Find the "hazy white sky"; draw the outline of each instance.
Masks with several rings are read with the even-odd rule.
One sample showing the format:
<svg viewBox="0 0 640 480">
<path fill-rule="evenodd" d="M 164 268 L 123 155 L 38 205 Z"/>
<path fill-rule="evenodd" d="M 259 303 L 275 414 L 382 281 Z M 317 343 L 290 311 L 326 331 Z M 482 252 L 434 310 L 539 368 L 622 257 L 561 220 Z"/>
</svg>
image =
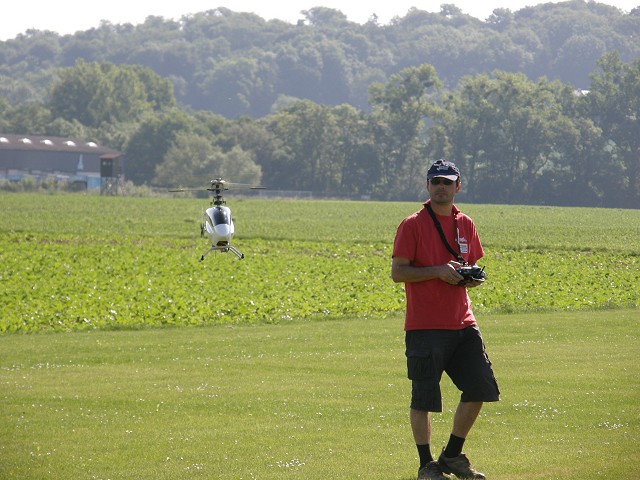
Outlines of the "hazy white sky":
<svg viewBox="0 0 640 480">
<path fill-rule="evenodd" d="M 452 3 L 459 7 L 463 12 L 484 20 L 497 8 L 509 8 L 514 11 L 524 7 L 549 2 L 538 0 L 366 0 L 228 0 L 224 3 L 215 3 L 208 0 L 188 0 L 147 2 L 138 0 L 102 0 L 98 1 L 76 0 L 4 0 L 0 9 L 0 40 L 7 40 L 29 29 L 48 30 L 66 34 L 99 26 L 102 19 L 115 23 L 141 23 L 150 15 L 161 16 L 168 19 L 178 19 L 184 15 L 213 9 L 223 6 L 237 12 L 253 12 L 266 19 L 278 18 L 293 23 L 302 17 L 299 12 L 318 6 L 330 7 L 342 11 L 352 22 L 364 23 L 374 12 L 381 23 L 386 23 L 395 16 L 404 16 L 411 7 L 432 12 L 438 12 L 442 3 Z M 640 0 L 603 0 L 599 2 L 615 6 L 627 13 L 640 4 Z"/>
</svg>

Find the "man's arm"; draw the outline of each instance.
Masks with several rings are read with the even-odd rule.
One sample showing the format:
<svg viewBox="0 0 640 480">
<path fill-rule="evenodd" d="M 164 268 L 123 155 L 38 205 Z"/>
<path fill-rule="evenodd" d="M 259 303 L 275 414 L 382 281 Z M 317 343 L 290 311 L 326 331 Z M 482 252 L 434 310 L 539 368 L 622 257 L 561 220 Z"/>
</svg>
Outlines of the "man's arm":
<svg viewBox="0 0 640 480">
<path fill-rule="evenodd" d="M 422 267 L 412 266 L 409 259 L 401 257 L 395 257 L 392 259 L 391 276 L 392 280 L 397 283 L 406 283 L 426 281 L 435 279 L 439 279 L 453 285 L 457 285 L 464 277 L 454 270 L 462 265 L 453 261 L 443 265 Z"/>
</svg>

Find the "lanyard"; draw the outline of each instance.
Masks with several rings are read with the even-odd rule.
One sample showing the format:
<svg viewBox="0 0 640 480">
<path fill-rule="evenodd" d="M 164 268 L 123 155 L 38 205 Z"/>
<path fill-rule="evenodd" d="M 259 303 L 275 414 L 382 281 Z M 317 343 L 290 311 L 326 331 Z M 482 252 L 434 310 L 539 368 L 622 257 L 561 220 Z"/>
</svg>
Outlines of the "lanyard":
<svg viewBox="0 0 640 480">
<path fill-rule="evenodd" d="M 429 202 L 425 206 L 434 223 L 435 226 L 441 238 L 443 243 L 447 249 L 454 257 L 460 263 L 464 265 L 468 265 L 469 264 L 465 261 L 460 252 L 455 252 L 448 242 L 444 233 L 441 225 L 436 216 Z M 459 231 L 457 225 L 457 218 L 453 217 L 456 224 L 456 234 L 459 239 Z"/>
</svg>

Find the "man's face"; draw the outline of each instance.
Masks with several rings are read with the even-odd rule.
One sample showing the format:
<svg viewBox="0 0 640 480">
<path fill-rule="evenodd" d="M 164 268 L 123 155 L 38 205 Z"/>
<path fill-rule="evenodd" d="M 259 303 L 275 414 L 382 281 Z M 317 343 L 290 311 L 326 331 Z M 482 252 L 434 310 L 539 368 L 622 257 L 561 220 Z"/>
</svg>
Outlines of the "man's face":
<svg viewBox="0 0 640 480">
<path fill-rule="evenodd" d="M 453 203 L 454 196 L 459 192 L 461 185 L 461 181 L 450 180 L 442 177 L 436 177 L 428 180 L 427 187 L 431 201 L 438 204 L 448 204 Z"/>
</svg>

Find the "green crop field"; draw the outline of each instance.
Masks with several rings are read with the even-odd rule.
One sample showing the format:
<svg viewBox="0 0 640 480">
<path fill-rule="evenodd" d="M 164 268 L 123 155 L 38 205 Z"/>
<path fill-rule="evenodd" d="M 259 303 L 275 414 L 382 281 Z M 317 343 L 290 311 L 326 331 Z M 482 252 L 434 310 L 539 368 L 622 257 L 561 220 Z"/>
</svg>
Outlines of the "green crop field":
<svg viewBox="0 0 640 480">
<path fill-rule="evenodd" d="M 328 201 L 269 201 L 254 199 L 231 199 L 237 229 L 236 244 L 247 257 L 239 262 L 234 256 L 215 253 L 198 262 L 207 245 L 199 239 L 199 218 L 207 200 L 160 198 L 135 198 L 58 195 L 0 195 L 0 280 L 2 284 L 0 311 L 0 332 L 56 331 L 101 328 L 111 329 L 237 323 L 277 323 L 315 317 L 339 317 L 346 314 L 376 316 L 401 313 L 404 307 L 402 288 L 388 279 L 394 231 L 403 217 L 418 208 L 420 204 Z M 462 205 L 476 221 L 487 254 L 482 261 L 490 280 L 471 294 L 477 312 L 496 313 L 638 307 L 640 300 L 640 210 L 613 210 Z"/>
<path fill-rule="evenodd" d="M 398 222 L 420 204 L 323 201 L 275 201 L 228 197 L 237 227 L 236 244 L 246 259 L 216 253 L 197 261 L 208 246 L 199 239 L 199 216 L 208 201 L 182 198 L 134 198 L 57 195 L 0 194 L 0 479 L 353 479 L 408 480 L 415 477 L 417 458 L 408 423 L 409 384 L 405 374 L 402 288 L 389 279 L 391 244 Z M 634 480 L 640 477 L 640 225 L 640 211 L 481 205 L 461 205 L 475 220 L 486 250 L 487 284 L 470 291 L 502 392 L 501 402 L 486 405 L 464 449 L 489 480 Z M 434 454 L 445 444 L 459 393 L 444 379 L 444 412 L 433 416 Z"/>
</svg>

